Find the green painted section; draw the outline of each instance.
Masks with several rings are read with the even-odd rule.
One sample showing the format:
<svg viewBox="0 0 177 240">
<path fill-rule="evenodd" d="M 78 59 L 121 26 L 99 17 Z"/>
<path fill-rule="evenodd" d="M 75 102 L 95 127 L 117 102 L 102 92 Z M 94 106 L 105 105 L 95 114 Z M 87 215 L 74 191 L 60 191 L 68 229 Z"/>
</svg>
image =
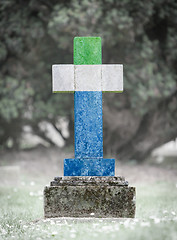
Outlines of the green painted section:
<svg viewBox="0 0 177 240">
<path fill-rule="evenodd" d="M 74 40 L 74 64 L 77 65 L 89 65 L 102 64 L 102 57 L 101 42 L 101 38 L 99 37 L 75 37 Z"/>
</svg>

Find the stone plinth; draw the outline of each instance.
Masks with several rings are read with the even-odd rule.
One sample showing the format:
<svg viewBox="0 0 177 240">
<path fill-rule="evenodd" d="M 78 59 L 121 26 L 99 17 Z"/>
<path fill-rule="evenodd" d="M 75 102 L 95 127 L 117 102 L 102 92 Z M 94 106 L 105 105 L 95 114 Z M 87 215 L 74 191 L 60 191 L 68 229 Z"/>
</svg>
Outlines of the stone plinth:
<svg viewBox="0 0 177 240">
<path fill-rule="evenodd" d="M 128 187 L 128 182 L 122 177 L 68 177 L 57 177 L 51 182 L 50 186 L 46 186 L 44 190 L 44 213 L 45 217 L 49 218 L 58 217 L 82 217 L 123 218 L 133 218 L 135 215 L 135 187 Z"/>
</svg>

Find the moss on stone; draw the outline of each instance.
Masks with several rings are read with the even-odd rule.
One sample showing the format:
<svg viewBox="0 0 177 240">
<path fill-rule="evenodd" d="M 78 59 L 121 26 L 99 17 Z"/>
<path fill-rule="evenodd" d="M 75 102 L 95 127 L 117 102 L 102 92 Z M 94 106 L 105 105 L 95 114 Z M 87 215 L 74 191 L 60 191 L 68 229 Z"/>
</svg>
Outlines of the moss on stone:
<svg viewBox="0 0 177 240">
<path fill-rule="evenodd" d="M 92 217 L 91 213 L 94 213 L 93 217 L 122 217 L 131 218 L 135 216 L 135 188 L 127 186 L 110 186 L 99 183 L 100 184 L 87 185 L 83 186 L 77 185 L 73 185 L 70 183 L 74 180 L 71 178 L 71 182 L 66 179 L 66 184 L 59 186 L 54 186 L 46 187 L 44 191 L 44 207 L 45 217 Z M 87 181 L 84 178 L 83 181 Z"/>
</svg>

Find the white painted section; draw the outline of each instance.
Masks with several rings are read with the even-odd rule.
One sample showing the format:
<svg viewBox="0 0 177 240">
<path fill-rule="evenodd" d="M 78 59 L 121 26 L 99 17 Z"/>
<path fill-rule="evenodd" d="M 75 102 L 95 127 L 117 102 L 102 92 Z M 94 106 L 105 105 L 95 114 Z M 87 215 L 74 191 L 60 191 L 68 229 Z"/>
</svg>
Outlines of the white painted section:
<svg viewBox="0 0 177 240">
<path fill-rule="evenodd" d="M 53 65 L 52 68 L 52 87 L 53 92 L 60 91 L 74 91 L 74 65 L 70 64 L 62 64 L 60 65 Z"/>
<path fill-rule="evenodd" d="M 123 65 L 119 64 L 87 65 L 75 65 L 69 64 L 67 65 L 52 65 L 53 90 L 54 92 L 61 91 L 67 92 L 80 91 L 104 91 L 123 92 Z"/>
<path fill-rule="evenodd" d="M 75 65 L 75 91 L 101 91 L 101 65 Z"/>
<path fill-rule="evenodd" d="M 102 91 L 106 91 L 121 92 L 123 91 L 123 65 L 117 64 L 110 64 L 104 65 L 103 63 L 102 68 Z"/>
</svg>

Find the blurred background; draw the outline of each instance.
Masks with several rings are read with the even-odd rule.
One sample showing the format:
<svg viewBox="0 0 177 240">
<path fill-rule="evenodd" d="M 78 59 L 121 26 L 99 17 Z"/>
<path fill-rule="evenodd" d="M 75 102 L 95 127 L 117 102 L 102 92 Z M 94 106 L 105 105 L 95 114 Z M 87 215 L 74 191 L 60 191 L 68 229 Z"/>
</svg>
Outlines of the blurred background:
<svg viewBox="0 0 177 240">
<path fill-rule="evenodd" d="M 0 234 L 3 239 L 52 239 L 83 239 L 93 239 L 94 234 L 99 230 L 97 239 L 117 239 L 117 235 L 123 239 L 131 239 L 134 233 L 134 239 L 165 239 L 176 239 L 177 233 L 177 210 L 176 206 L 177 192 L 177 57 L 177 0 L 153 0 L 149 1 L 135 0 L 5 0 L 0 0 L 0 207 Z M 116 175 L 125 177 L 131 185 L 136 187 L 136 220 L 135 225 L 129 227 L 125 221 L 125 228 L 116 225 L 116 229 L 88 225 L 86 230 L 84 225 L 75 230 L 75 226 L 57 227 L 54 223 L 50 226 L 39 224 L 37 219 L 43 219 L 43 189 L 54 177 L 63 175 L 63 159 L 74 157 L 74 93 L 65 93 L 52 94 L 51 64 L 73 64 L 73 40 L 75 36 L 98 36 L 102 37 L 103 64 L 115 63 L 124 65 L 124 90 L 123 94 L 109 93 L 103 93 L 104 154 L 104 158 L 116 158 Z"/>
<path fill-rule="evenodd" d="M 156 156 L 159 161 L 163 161 L 164 156 L 169 155 L 176 159 L 177 153 L 175 140 L 177 136 L 177 38 L 176 30 L 177 22 L 177 4 L 175 0 L 160 0 L 144 1 L 138 0 L 134 1 L 128 0 L 119 1 L 111 0 L 75 0 L 71 1 L 45 0 L 1 0 L 0 5 L 0 149 L 1 153 L 31 149 L 38 147 L 43 149 L 53 147 L 74 153 L 74 94 L 52 94 L 51 87 L 51 65 L 57 63 L 63 64 L 68 63 L 73 63 L 73 37 L 78 36 L 102 36 L 103 63 L 120 63 L 124 65 L 124 90 L 123 94 L 109 93 L 103 93 L 104 148 L 104 155 L 116 156 L 119 161 L 126 160 L 133 160 L 137 162 L 141 162 L 150 157 Z M 151 152 L 166 143 L 169 143 L 163 148 Z M 162 154 L 159 158 L 159 150 Z"/>
</svg>

